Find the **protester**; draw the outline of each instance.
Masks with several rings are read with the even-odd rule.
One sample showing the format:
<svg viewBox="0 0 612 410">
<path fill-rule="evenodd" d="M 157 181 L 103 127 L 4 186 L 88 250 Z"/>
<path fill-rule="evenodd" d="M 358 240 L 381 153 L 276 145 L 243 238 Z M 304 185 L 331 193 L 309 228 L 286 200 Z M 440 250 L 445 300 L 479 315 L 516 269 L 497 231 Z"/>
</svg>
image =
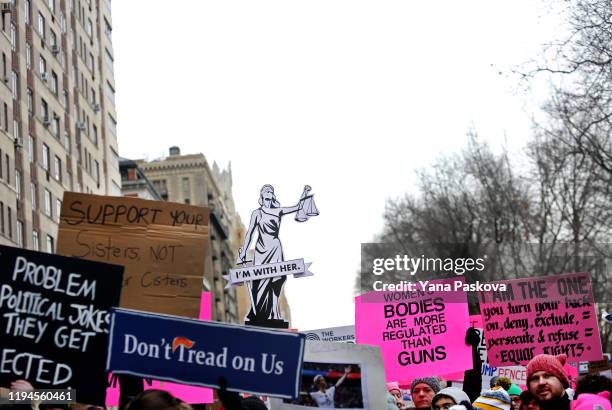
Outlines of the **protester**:
<svg viewBox="0 0 612 410">
<path fill-rule="evenodd" d="M 416 409 L 431 409 L 432 401 L 435 394 L 439 392 L 441 388 L 439 381 L 436 377 L 427 377 L 423 378 L 418 378 L 413 380 L 410 391 L 411 391 L 412 400 Z"/>
<path fill-rule="evenodd" d="M 433 397 L 432 402 L 432 410 L 445 410 L 449 409 L 453 405 L 461 404 L 463 402 L 470 402 L 468 395 L 463 391 L 456 387 L 448 387 L 441 390 Z"/>
<path fill-rule="evenodd" d="M 607 391 L 604 391 L 597 394 L 587 393 L 583 393 L 578 397 L 573 406 L 573 410 L 592 410 L 598 408 L 595 406 L 599 406 L 599 410 L 612 410 L 612 404 L 610 401 L 611 394 Z"/>
<path fill-rule="evenodd" d="M 512 384 L 508 390 L 507 391 L 508 395 L 510 396 L 511 402 L 511 409 L 514 410 L 519 410 L 520 406 L 520 396 L 522 392 L 521 388 L 516 385 L 517 384 Z"/>
<path fill-rule="evenodd" d="M 406 408 L 406 406 L 403 400 L 403 396 L 400 388 L 398 383 L 396 382 L 389 382 L 391 383 L 387 383 L 387 389 L 389 394 L 391 394 L 395 401 L 396 408 L 398 409 L 402 409 L 402 410 Z"/>
<path fill-rule="evenodd" d="M 534 395 L 532 395 L 528 390 L 521 392 L 520 399 L 520 405 L 519 410 L 540 410 L 540 408 Z"/>
<path fill-rule="evenodd" d="M 398 407 L 396 403 L 396 399 L 391 393 L 387 392 L 386 399 L 387 406 L 387 410 L 397 410 Z"/>
<path fill-rule="evenodd" d="M 512 384 L 511 380 L 509 378 L 505 377 L 501 376 L 503 377 L 497 377 L 496 381 L 493 387 L 499 387 L 503 388 L 507 393 L 512 385 Z"/>
<path fill-rule="evenodd" d="M 541 354 L 534 357 L 527 365 L 527 377 L 528 389 L 535 397 L 539 405 L 542 410 L 570 410 L 570 400 L 565 390 L 569 385 L 569 381 L 563 367 L 567 358 L 564 354 L 556 356 Z"/>
<path fill-rule="evenodd" d="M 134 398 L 126 407 L 127 410 L 192 410 L 191 406 L 176 398 L 166 391 L 155 389 L 151 389 L 143 392 Z"/>
<path fill-rule="evenodd" d="M 608 391 L 612 396 L 612 380 L 607 377 L 597 374 L 588 374 L 578 379 L 578 380 L 574 397 L 578 399 L 581 393 L 587 393 L 596 394 L 603 391 Z"/>
<path fill-rule="evenodd" d="M 509 396 L 503 388 L 499 387 L 495 387 L 485 391 L 474 401 L 473 406 L 476 409 L 495 410 L 499 409 L 506 410 L 511 410 L 511 401 Z"/>
</svg>

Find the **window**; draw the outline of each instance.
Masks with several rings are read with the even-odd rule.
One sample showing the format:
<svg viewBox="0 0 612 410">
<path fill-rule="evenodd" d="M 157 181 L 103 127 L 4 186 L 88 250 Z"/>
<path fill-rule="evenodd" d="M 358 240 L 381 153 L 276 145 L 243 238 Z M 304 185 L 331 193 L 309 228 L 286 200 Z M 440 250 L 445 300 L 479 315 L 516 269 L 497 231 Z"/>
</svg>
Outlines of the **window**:
<svg viewBox="0 0 612 410">
<path fill-rule="evenodd" d="M 31 198 L 32 210 L 36 210 L 37 206 L 37 187 L 35 183 L 33 182 L 31 182 Z"/>
<path fill-rule="evenodd" d="M 41 75 L 46 73 L 47 71 L 47 64 L 45 59 L 41 54 L 39 57 L 39 71 Z"/>
<path fill-rule="evenodd" d="M 91 74 L 95 74 L 94 65 L 94 57 L 92 53 L 91 52 L 88 54 L 88 58 L 87 61 L 89 70 L 93 73 Z"/>
<path fill-rule="evenodd" d="M 104 26 L 104 30 L 105 34 L 109 40 L 110 41 L 112 41 L 112 27 L 108 20 L 107 20 L 105 16 L 103 20 Z"/>
<path fill-rule="evenodd" d="M 62 178 L 61 160 L 60 159 L 58 156 L 55 156 L 54 159 L 54 176 L 56 180 L 61 182 Z"/>
<path fill-rule="evenodd" d="M 105 47 L 104 59 L 107 66 L 110 70 L 112 73 L 114 68 L 114 60 L 112 55 L 110 51 L 106 48 Z"/>
<path fill-rule="evenodd" d="M 56 33 L 52 30 L 50 28 L 49 32 L 50 36 L 50 45 L 53 46 L 57 46 L 57 37 Z"/>
<path fill-rule="evenodd" d="M 117 123 L 115 119 L 109 114 L 108 116 L 109 120 L 109 128 L 111 131 L 115 136 L 117 135 L 117 131 L 116 126 L 117 128 Z"/>
<path fill-rule="evenodd" d="M 33 230 L 32 235 L 32 246 L 33 250 L 38 251 L 40 250 L 39 237 L 38 232 L 35 230 Z"/>
<path fill-rule="evenodd" d="M 61 200 L 56 198 L 56 215 L 55 215 L 58 222 L 59 222 L 61 213 L 61 207 L 62 203 Z"/>
<path fill-rule="evenodd" d="M 32 49 L 30 44 L 28 43 L 26 43 L 26 65 L 27 69 L 29 69 L 31 68 L 32 56 Z"/>
<path fill-rule="evenodd" d="M 182 193 L 184 198 L 190 198 L 190 181 L 188 177 L 183 177 L 182 180 Z"/>
<path fill-rule="evenodd" d="M 52 202 L 51 193 L 48 189 L 44 189 L 44 197 L 45 207 L 44 211 L 47 216 L 51 217 L 52 215 L 52 211 L 51 206 L 52 208 Z"/>
<path fill-rule="evenodd" d="M 59 139 L 60 137 L 60 117 L 56 114 L 54 112 L 52 124 L 53 124 L 53 135 L 57 138 Z"/>
<path fill-rule="evenodd" d="M 85 28 L 87 33 L 90 38 L 93 36 L 93 26 L 92 21 L 89 17 L 86 22 Z"/>
<path fill-rule="evenodd" d="M 107 80 L 106 82 L 106 94 L 109 99 L 114 103 L 115 103 L 115 90 L 112 86 Z"/>
<path fill-rule="evenodd" d="M 47 249 L 46 249 L 48 253 L 53 253 L 54 251 L 54 240 L 52 236 L 48 235 L 47 236 Z"/>
<path fill-rule="evenodd" d="M 45 25 L 46 25 L 44 16 L 39 11 L 38 16 L 38 25 L 37 27 L 39 35 L 44 39 L 45 39 Z"/>
<path fill-rule="evenodd" d="M 17 170 L 15 172 L 15 183 L 16 195 L 18 200 L 21 200 L 21 171 Z"/>
<path fill-rule="evenodd" d="M 7 206 L 7 219 L 8 233 L 8 237 L 12 239 L 13 235 L 12 226 L 12 208 Z"/>
<path fill-rule="evenodd" d="M 27 101 L 28 111 L 29 115 L 34 115 L 34 109 L 33 96 L 33 92 L 29 87 L 27 90 Z"/>
<path fill-rule="evenodd" d="M 58 78 L 57 74 L 53 71 L 51 73 L 51 89 L 54 95 L 58 96 L 59 86 Z"/>
<path fill-rule="evenodd" d="M 10 177 L 10 172 L 11 168 L 10 163 L 10 159 L 8 154 L 5 154 L 6 170 L 6 181 L 9 186 L 11 182 Z"/>
<path fill-rule="evenodd" d="M 119 168 L 119 156 L 115 149 L 112 147 L 110 147 L 111 155 L 111 164 L 113 167 L 113 168 L 118 170 Z"/>
<path fill-rule="evenodd" d="M 63 93 L 63 101 L 62 101 L 64 108 L 68 109 L 69 105 L 69 94 L 67 90 L 64 90 Z"/>
<path fill-rule="evenodd" d="M 9 131 L 8 128 L 8 107 L 7 103 L 3 103 L 3 112 L 5 120 L 4 123 L 4 129 L 7 133 Z"/>
<path fill-rule="evenodd" d="M 46 169 L 44 170 L 49 171 L 49 169 L 50 155 L 49 148 L 44 142 L 42 148 L 43 160 L 43 169 Z"/>
<path fill-rule="evenodd" d="M 25 21 L 28 25 L 30 22 L 30 15 L 31 5 L 30 0 L 25 0 L 24 3 L 24 15 Z"/>
<path fill-rule="evenodd" d="M 2 234 L 5 234 L 5 227 L 4 208 L 4 203 L 0 201 L 0 227 Z"/>
<path fill-rule="evenodd" d="M 68 152 L 70 152 L 71 146 L 70 136 L 68 132 L 65 132 L 64 137 L 64 149 Z"/>
<path fill-rule="evenodd" d="M 12 71 L 11 76 L 11 86 L 12 96 L 14 100 L 18 100 L 18 74 L 14 71 Z"/>
<path fill-rule="evenodd" d="M 48 103 L 43 99 L 41 99 L 41 107 L 42 111 L 43 121 L 47 121 L 49 120 L 49 116 Z"/>
<path fill-rule="evenodd" d="M 29 151 L 28 149 L 28 154 L 29 162 L 32 163 L 34 162 L 35 156 L 35 141 L 33 136 L 29 135 L 28 138 L 29 140 L 28 145 Z"/>
<path fill-rule="evenodd" d="M 17 120 L 13 120 L 13 136 L 15 140 L 16 141 L 20 141 L 20 128 L 19 123 Z"/>
<path fill-rule="evenodd" d="M 92 126 L 92 130 L 91 139 L 95 146 L 96 145 L 97 147 L 98 143 L 98 130 L 95 124 L 93 125 Z"/>
<path fill-rule="evenodd" d="M 94 170 L 94 177 L 99 187 L 100 181 L 99 164 L 97 160 L 94 160 L 95 167 Z"/>
<path fill-rule="evenodd" d="M 24 243 L 23 232 L 23 222 L 19 220 L 17 220 L 17 226 L 16 224 L 17 231 L 16 229 L 17 237 L 17 243 L 19 247 L 23 247 Z"/>
<path fill-rule="evenodd" d="M 112 184 L 111 189 L 111 195 L 114 196 L 121 196 L 121 189 L 119 185 L 113 180 L 111 180 Z"/>
<path fill-rule="evenodd" d="M 10 35 L 11 45 L 14 52 L 16 49 L 16 40 L 17 42 L 16 35 L 16 29 L 14 25 L 14 24 L 11 23 L 10 30 Z"/>
<path fill-rule="evenodd" d="M 47 0 L 47 3 L 50 9 L 54 14 L 55 11 L 55 0 Z"/>
</svg>

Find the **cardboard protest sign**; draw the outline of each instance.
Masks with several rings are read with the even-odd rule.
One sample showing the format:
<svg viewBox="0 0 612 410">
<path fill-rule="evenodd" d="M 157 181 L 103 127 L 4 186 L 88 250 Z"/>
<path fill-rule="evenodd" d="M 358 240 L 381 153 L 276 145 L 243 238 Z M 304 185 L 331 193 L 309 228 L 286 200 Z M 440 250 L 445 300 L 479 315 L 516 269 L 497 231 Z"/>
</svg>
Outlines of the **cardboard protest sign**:
<svg viewBox="0 0 612 410">
<path fill-rule="evenodd" d="M 355 303 L 357 343 L 380 346 L 386 371 L 387 381 L 403 380 L 420 376 L 429 376 L 462 371 L 472 367 L 471 348 L 464 341 L 469 322 L 467 296 L 463 290 L 455 290 L 443 286 L 457 281 L 441 280 L 430 283 L 444 290 L 410 291 L 402 292 L 369 292 L 382 294 L 383 300 L 376 296 L 366 294 L 356 297 Z"/>
<path fill-rule="evenodd" d="M 567 355 L 568 361 L 595 360 L 602 358 L 602 352 L 590 281 L 588 273 L 576 273 L 534 278 L 521 279 L 499 282 L 506 284 L 506 291 L 479 292 L 480 309 L 484 322 L 489 364 L 493 366 L 508 366 L 525 365 L 536 355 L 543 353 L 555 355 L 563 353 Z"/>
<path fill-rule="evenodd" d="M 207 322 L 171 316 L 151 314 L 116 308 L 112 318 L 107 369 L 118 374 L 127 374 L 185 384 L 218 388 L 219 377 L 223 376 L 228 382 L 228 390 L 288 398 L 298 397 L 305 336 L 297 333 L 282 332 L 259 328 L 231 325 L 215 322 Z"/>
<path fill-rule="evenodd" d="M 342 327 L 337 327 L 318 329 L 301 332 L 306 335 L 306 339 L 316 341 L 330 341 L 334 342 L 355 343 L 355 326 L 340 326 Z"/>
<path fill-rule="evenodd" d="M 123 267 L 114 265 L 53 255 L 4 246 L 0 246 L 0 386 L 9 386 L 12 381 L 25 379 L 38 389 L 77 389 L 79 402 L 104 406 L 106 384 L 105 361 L 108 338 L 110 308 L 119 304 Z"/>
<path fill-rule="evenodd" d="M 386 390 L 384 369 L 379 348 L 374 346 L 315 341 L 307 340 L 303 368 L 301 376 L 301 386 L 299 398 L 292 400 L 271 399 L 271 410 L 287 410 L 312 408 L 313 406 L 333 408 L 386 410 Z M 321 389 L 321 384 L 325 384 L 325 393 Z"/>
<path fill-rule="evenodd" d="M 154 380 L 145 379 L 144 386 L 145 390 L 152 389 L 164 390 L 187 403 L 195 404 L 210 403 L 214 403 L 213 393 L 213 389 Z M 120 389 L 116 379 L 111 373 L 109 376 L 109 386 L 106 393 L 106 407 L 119 406 Z M 199 320 L 211 320 L 211 292 L 202 292 L 201 299 Z"/>
<path fill-rule="evenodd" d="M 209 209 L 170 202 L 150 201 L 136 198 L 103 196 L 66 192 L 62 205 L 57 251 L 63 255 L 124 265 L 125 271 L 120 305 L 127 308 L 192 317 L 198 316 L 209 230 Z"/>
</svg>

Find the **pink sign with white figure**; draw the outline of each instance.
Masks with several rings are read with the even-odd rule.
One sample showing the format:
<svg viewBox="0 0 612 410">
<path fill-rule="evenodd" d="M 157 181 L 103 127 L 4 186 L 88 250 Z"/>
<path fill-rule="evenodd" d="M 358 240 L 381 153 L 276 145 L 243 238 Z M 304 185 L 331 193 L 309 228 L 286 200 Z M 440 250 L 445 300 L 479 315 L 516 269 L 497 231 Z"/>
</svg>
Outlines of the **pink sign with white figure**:
<svg viewBox="0 0 612 410">
<path fill-rule="evenodd" d="M 167 391 L 184 402 L 195 404 L 213 403 L 213 389 L 186 385 L 177 384 L 173 383 L 155 380 L 151 380 L 149 384 L 145 378 L 145 390 L 152 389 L 158 389 Z M 199 320 L 211 320 L 211 292 L 202 292 L 201 298 Z M 107 387 L 106 396 L 106 406 L 118 406 L 120 392 L 119 385 Z M 109 381 L 112 381 L 112 375 L 109 375 Z"/>
<path fill-rule="evenodd" d="M 417 285 L 417 291 L 394 292 L 372 292 L 356 297 L 355 304 L 356 319 L 355 324 L 357 344 L 368 344 L 380 346 L 386 373 L 387 381 L 407 380 L 422 376 L 432 376 L 466 370 L 472 367 L 471 347 L 465 343 L 465 334 L 470 325 L 466 294 L 456 282 L 463 283 L 463 278 L 458 279 L 433 281 L 427 283 L 433 286 L 420 291 L 422 285 Z M 373 293 L 379 293 L 382 295 L 370 295 Z"/>
<path fill-rule="evenodd" d="M 590 277 L 588 273 L 575 273 L 561 275 L 511 280 L 496 283 L 506 285 L 506 289 L 487 292 L 479 292 L 480 309 L 483 320 L 488 359 L 491 366 L 510 366 L 525 365 L 535 356 L 542 353 L 554 355 L 563 354 L 567 355 L 569 361 L 585 361 L 601 359 L 602 355 L 597 319 L 592 293 Z"/>
</svg>

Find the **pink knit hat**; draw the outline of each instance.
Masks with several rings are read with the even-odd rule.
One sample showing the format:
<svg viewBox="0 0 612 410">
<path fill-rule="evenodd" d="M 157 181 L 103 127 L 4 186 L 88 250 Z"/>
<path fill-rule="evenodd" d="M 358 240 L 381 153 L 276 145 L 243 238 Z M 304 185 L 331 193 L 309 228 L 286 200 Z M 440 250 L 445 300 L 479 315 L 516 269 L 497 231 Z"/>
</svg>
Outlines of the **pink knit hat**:
<svg viewBox="0 0 612 410">
<path fill-rule="evenodd" d="M 390 382 L 388 383 L 387 384 L 387 389 L 389 393 L 395 390 L 399 391 L 401 394 L 401 391 L 398 382 Z"/>
<path fill-rule="evenodd" d="M 556 377 L 562 383 L 565 388 L 569 388 L 569 381 L 563 367 L 568 357 L 564 354 L 554 356 L 545 354 L 541 354 L 534 357 L 527 365 L 527 381 L 529 382 L 533 374 L 539 371 L 544 371 Z"/>
<path fill-rule="evenodd" d="M 572 404 L 572 410 L 593 410 L 594 405 L 600 405 L 603 410 L 612 410 L 612 405 L 610 401 L 610 394 L 608 391 L 604 391 L 597 394 L 584 393 L 580 394 L 576 400 Z"/>
</svg>

